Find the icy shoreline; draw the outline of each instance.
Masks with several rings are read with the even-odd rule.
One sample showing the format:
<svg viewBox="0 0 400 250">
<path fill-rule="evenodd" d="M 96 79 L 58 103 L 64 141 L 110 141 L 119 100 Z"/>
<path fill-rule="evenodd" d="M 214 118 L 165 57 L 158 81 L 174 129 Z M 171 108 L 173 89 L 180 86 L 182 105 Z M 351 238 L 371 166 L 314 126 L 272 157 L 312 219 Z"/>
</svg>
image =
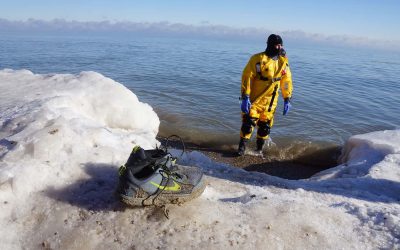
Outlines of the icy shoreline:
<svg viewBox="0 0 400 250">
<path fill-rule="evenodd" d="M 181 206 L 169 206 L 170 220 L 166 219 L 160 211 L 154 208 L 126 208 L 117 201 L 113 194 L 117 179 L 117 169 L 126 159 L 133 145 L 151 148 L 155 146 L 159 123 L 158 116 L 148 104 L 141 103 L 136 96 L 122 85 L 95 72 L 83 72 L 78 75 L 61 74 L 41 75 L 28 71 L 0 70 L 0 223 L 1 249 L 29 248 L 82 249 L 175 248 L 306 249 L 400 248 L 400 130 L 379 131 L 350 138 L 342 155 L 343 164 L 323 172 L 308 180 L 291 181 L 259 173 L 249 172 L 214 162 L 199 152 L 190 152 L 181 159 L 181 163 L 199 166 L 207 174 L 208 186 L 200 198 Z"/>
</svg>

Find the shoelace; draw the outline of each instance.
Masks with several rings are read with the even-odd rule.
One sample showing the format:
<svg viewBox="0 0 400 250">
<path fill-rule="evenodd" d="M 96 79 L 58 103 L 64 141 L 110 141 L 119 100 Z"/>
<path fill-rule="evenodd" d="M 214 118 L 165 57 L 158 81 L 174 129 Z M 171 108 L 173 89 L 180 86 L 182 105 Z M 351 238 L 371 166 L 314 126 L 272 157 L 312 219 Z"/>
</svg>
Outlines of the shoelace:
<svg viewBox="0 0 400 250">
<path fill-rule="evenodd" d="M 168 183 L 172 177 L 172 179 L 174 179 L 178 181 L 177 179 L 181 179 L 184 177 L 178 173 L 174 171 L 171 171 L 167 166 L 167 164 L 170 159 L 170 157 L 167 157 L 167 160 L 162 164 L 160 166 L 161 169 L 159 171 L 163 178 L 166 178 L 166 182 L 164 183 Z M 156 206 L 155 207 L 163 209 L 163 212 L 166 218 L 169 219 L 169 211 L 166 207 L 166 205 L 161 205 L 161 206 L 156 203 L 156 200 L 159 196 L 161 194 L 165 191 L 166 185 L 164 185 L 163 188 L 158 190 L 156 195 L 155 196 L 152 200 L 152 205 Z M 143 206 L 144 204 L 147 199 L 147 198 L 142 202 Z M 151 196 L 147 197 L 150 198 L 150 197 Z"/>
<path fill-rule="evenodd" d="M 166 165 L 162 165 L 161 168 L 163 168 L 159 171 L 163 178 L 166 178 L 166 184 L 169 182 L 172 177 L 173 180 L 180 181 L 176 179 L 182 179 L 182 176 L 176 172 L 174 172 L 167 168 Z M 152 204 L 156 206 L 155 201 L 162 192 L 164 192 L 167 186 L 168 185 L 163 185 L 163 188 L 158 191 L 156 195 L 153 199 Z"/>
</svg>

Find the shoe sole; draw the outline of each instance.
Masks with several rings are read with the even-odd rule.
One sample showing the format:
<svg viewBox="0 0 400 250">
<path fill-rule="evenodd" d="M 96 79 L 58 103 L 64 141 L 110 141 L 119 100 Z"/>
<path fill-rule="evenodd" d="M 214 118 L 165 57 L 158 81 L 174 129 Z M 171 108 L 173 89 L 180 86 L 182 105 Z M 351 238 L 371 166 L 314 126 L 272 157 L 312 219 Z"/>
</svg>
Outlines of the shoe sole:
<svg viewBox="0 0 400 250">
<path fill-rule="evenodd" d="M 168 204 L 180 204 L 194 199 L 200 196 L 204 192 L 206 185 L 205 181 L 203 176 L 199 183 L 193 190 L 190 194 L 168 194 L 160 193 L 156 192 L 155 194 L 145 197 L 138 198 L 134 197 L 124 196 L 126 195 L 119 194 L 120 200 L 124 203 L 128 205 L 137 207 L 138 206 L 149 206 L 153 205 L 160 206 Z"/>
</svg>

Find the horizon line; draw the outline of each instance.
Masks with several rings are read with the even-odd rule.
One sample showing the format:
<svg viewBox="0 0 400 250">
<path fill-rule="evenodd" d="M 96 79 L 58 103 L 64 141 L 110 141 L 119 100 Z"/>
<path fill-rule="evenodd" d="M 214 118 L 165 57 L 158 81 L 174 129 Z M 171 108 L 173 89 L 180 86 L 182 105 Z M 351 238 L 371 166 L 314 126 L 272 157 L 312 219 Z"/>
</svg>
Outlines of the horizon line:
<svg viewBox="0 0 400 250">
<path fill-rule="evenodd" d="M 49 20 L 30 18 L 23 20 L 11 20 L 0 17 L 0 31 L 27 31 L 58 32 L 62 31 L 77 32 L 141 32 L 151 34 L 155 33 L 166 34 L 176 34 L 194 36 L 196 37 L 201 36 L 221 38 L 225 37 L 228 38 L 237 37 L 242 38 L 260 38 L 265 39 L 266 34 L 276 33 L 284 36 L 286 40 L 302 40 L 320 43 L 339 44 L 354 46 L 370 47 L 384 49 L 400 50 L 400 40 L 387 40 L 373 39 L 366 37 L 355 36 L 343 34 L 341 35 L 328 35 L 324 34 L 307 32 L 300 30 L 277 30 L 265 28 L 247 27 L 241 28 L 218 24 L 211 24 L 207 22 L 203 22 L 199 25 L 179 23 L 172 23 L 168 21 L 152 22 L 145 21 L 141 22 L 111 20 L 95 21 L 88 21 L 68 20 L 61 18 L 56 18 Z"/>
</svg>

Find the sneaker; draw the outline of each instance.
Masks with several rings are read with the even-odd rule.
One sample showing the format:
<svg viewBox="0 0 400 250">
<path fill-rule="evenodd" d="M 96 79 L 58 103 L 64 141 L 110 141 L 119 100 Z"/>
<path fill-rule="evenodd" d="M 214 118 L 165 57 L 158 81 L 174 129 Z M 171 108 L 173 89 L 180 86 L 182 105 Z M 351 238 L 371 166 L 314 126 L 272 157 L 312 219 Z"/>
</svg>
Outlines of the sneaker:
<svg viewBox="0 0 400 250">
<path fill-rule="evenodd" d="M 186 166 L 175 164 L 173 158 L 169 155 L 163 157 L 164 161 L 153 162 L 142 167 L 137 172 L 137 167 L 129 166 L 121 169 L 120 174 L 119 186 L 117 191 L 122 202 L 132 206 L 163 205 L 171 203 L 182 203 L 196 198 L 202 194 L 205 188 L 205 183 L 202 172 L 199 168 Z M 138 161 L 143 163 L 143 160 L 134 159 L 130 162 Z"/>
</svg>

